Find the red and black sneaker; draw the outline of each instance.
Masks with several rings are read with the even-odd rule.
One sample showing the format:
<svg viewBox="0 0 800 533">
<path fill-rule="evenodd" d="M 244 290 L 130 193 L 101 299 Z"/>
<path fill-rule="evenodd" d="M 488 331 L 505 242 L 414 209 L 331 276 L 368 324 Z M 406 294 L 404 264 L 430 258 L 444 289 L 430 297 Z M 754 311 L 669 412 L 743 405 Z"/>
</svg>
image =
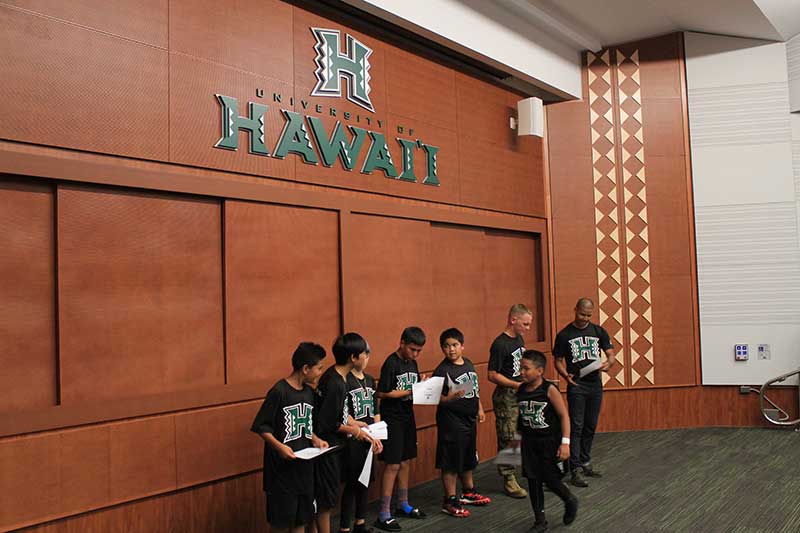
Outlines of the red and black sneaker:
<svg viewBox="0 0 800 533">
<path fill-rule="evenodd" d="M 455 496 L 451 496 L 453 497 L 446 498 L 443 504 L 442 508 L 442 512 L 451 516 L 458 517 L 470 517 L 470 512 L 462 507 L 458 500 Z"/>
<path fill-rule="evenodd" d="M 460 504 L 482 506 L 491 503 L 491 498 L 481 495 L 476 489 L 472 488 L 473 489 L 465 489 L 459 499 Z"/>
</svg>

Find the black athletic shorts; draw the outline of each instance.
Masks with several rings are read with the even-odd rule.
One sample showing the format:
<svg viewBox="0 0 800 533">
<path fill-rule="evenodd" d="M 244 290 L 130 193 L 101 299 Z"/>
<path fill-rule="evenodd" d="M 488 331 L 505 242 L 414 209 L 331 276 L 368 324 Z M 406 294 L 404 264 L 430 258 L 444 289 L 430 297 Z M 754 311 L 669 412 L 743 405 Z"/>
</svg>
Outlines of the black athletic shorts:
<svg viewBox="0 0 800 533">
<path fill-rule="evenodd" d="M 299 527 L 311 523 L 315 513 L 314 497 L 311 495 L 295 495 L 282 493 L 266 494 L 266 511 L 267 521 L 273 528 L 280 529 L 289 529 Z"/>
<path fill-rule="evenodd" d="M 403 422 L 387 422 L 388 439 L 383 442 L 384 447 L 380 459 L 387 464 L 399 464 L 404 461 L 412 459 L 417 457 L 417 439 L 415 421 L 413 419 Z"/>
<path fill-rule="evenodd" d="M 468 430 L 463 429 L 451 430 L 439 426 L 437 434 L 436 463 L 436 468 L 444 471 L 461 473 L 472 470 L 477 466 L 478 462 L 476 446 L 476 440 L 477 434 L 475 426 Z"/>
<path fill-rule="evenodd" d="M 314 495 L 318 511 L 322 511 L 334 508 L 338 505 L 339 499 L 340 485 L 342 477 L 341 468 L 341 452 L 337 450 L 318 457 L 315 461 L 314 468 Z"/>
</svg>

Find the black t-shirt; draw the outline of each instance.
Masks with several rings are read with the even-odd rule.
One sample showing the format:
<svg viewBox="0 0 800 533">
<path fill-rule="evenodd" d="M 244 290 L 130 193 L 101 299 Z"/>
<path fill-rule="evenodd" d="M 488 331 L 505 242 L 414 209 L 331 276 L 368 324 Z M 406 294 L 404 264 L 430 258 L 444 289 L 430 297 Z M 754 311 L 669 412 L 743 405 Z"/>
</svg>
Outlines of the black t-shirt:
<svg viewBox="0 0 800 533">
<path fill-rule="evenodd" d="M 382 366 L 378 388 L 379 392 L 390 392 L 396 390 L 412 390 L 413 384 L 419 381 L 418 363 L 414 360 L 404 360 L 396 353 L 392 353 L 387 358 Z M 412 396 L 408 395 L 400 399 L 381 398 L 381 409 L 382 419 L 387 422 L 404 422 L 414 419 Z"/>
<path fill-rule="evenodd" d="M 574 381 L 595 382 L 601 381 L 600 370 L 593 371 L 582 378 L 578 377 L 580 369 L 601 358 L 602 352 L 613 347 L 608 334 L 605 329 L 598 325 L 590 323 L 583 329 L 579 329 L 571 322 L 558 333 L 554 342 L 553 353 L 554 357 L 564 357 L 566 361 L 567 372 L 574 375 Z"/>
<path fill-rule="evenodd" d="M 317 435 L 322 439 L 327 441 L 330 446 L 339 445 L 346 442 L 346 436 L 338 431 L 340 425 L 347 425 L 349 412 L 348 413 L 347 394 L 348 390 L 346 380 L 336 370 L 335 366 L 330 366 L 320 378 L 316 391 L 315 425 L 317 429 Z"/>
<path fill-rule="evenodd" d="M 448 376 L 457 384 L 462 384 L 471 381 L 475 389 L 473 393 L 452 401 L 440 403 L 437 408 L 436 417 L 439 432 L 447 431 L 470 430 L 475 426 L 479 407 L 478 377 L 473 364 L 468 358 L 463 358 L 463 364 L 457 365 L 445 358 L 434 371 L 433 376 L 439 376 L 444 378 L 443 395 L 449 394 Z"/>
<path fill-rule="evenodd" d="M 521 386 L 517 391 L 517 401 L 519 409 L 519 414 L 517 428 L 523 438 L 535 438 L 550 437 L 561 434 L 560 418 L 553 407 L 548 397 L 548 391 L 550 387 L 556 387 L 553 383 L 543 379 L 542 384 L 533 391 L 526 391 L 527 385 Z"/>
<path fill-rule="evenodd" d="M 495 371 L 512 380 L 517 381 L 521 381 L 520 370 L 520 364 L 522 355 L 525 350 L 525 344 L 522 336 L 510 337 L 505 333 L 501 333 L 493 342 L 490 348 L 490 357 L 488 365 L 488 370 Z"/>
<path fill-rule="evenodd" d="M 348 396 L 347 400 L 350 415 L 356 420 L 369 424 L 373 424 L 375 416 L 379 414 L 378 400 L 376 394 L 376 387 L 374 378 L 368 374 L 364 374 L 364 378 L 360 379 L 350 372 L 347 377 Z"/>
<path fill-rule="evenodd" d="M 301 391 L 296 389 L 283 379 L 276 383 L 268 393 L 253 422 L 251 430 L 257 434 L 270 433 L 280 442 L 288 446 L 295 452 L 312 446 L 314 391 L 306 384 Z M 313 494 L 313 466 L 311 461 L 297 459 L 291 460 L 282 459 L 274 448 L 265 442 L 264 457 L 263 489 L 269 494 L 300 494 L 309 495 Z"/>
</svg>

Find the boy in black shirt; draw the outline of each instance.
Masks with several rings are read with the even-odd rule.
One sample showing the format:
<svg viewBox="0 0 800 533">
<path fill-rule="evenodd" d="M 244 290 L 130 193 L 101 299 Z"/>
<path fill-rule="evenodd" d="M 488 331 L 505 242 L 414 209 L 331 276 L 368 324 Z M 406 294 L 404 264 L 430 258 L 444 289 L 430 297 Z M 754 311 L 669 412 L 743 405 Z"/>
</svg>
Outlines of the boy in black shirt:
<svg viewBox="0 0 800 533">
<path fill-rule="evenodd" d="M 440 334 L 440 345 L 445 356 L 432 375 L 444 378 L 444 384 L 436 415 L 437 433 L 436 467 L 441 470 L 442 481 L 445 493 L 442 511 L 454 517 L 469 517 L 469 511 L 463 508 L 461 504 L 485 505 L 491 502 L 489 498 L 481 495 L 474 487 L 473 472 L 478 463 L 476 444 L 477 432 L 476 421 L 481 423 L 485 422 L 485 415 L 479 395 L 478 377 L 473 364 L 468 358 L 463 357 L 464 343 L 464 336 L 457 328 L 449 328 Z M 450 382 L 456 385 L 471 384 L 472 390 L 467 392 L 460 390 L 450 390 Z M 459 476 L 462 484 L 462 495 L 457 499 L 456 492 L 456 483 Z"/>
<path fill-rule="evenodd" d="M 561 474 L 557 466 L 557 460 L 565 460 L 569 455 L 570 431 L 570 422 L 566 407 L 558 389 L 553 383 L 543 379 L 546 362 L 545 356 L 540 351 L 528 350 L 523 353 L 521 363 L 521 374 L 524 382 L 516 394 L 519 409 L 518 430 L 521 435 L 523 474 L 528 478 L 530 498 L 535 517 L 535 521 L 533 531 L 547 531 L 547 523 L 544 513 L 544 501 L 543 484 L 564 501 L 565 507 L 563 521 L 566 526 L 573 522 L 577 514 L 578 502 L 561 480 Z"/>
<path fill-rule="evenodd" d="M 350 416 L 347 402 L 348 390 L 346 378 L 353 366 L 351 349 L 358 344 L 354 349 L 365 349 L 366 344 L 361 336 L 355 333 L 348 333 L 337 338 L 332 348 L 336 364 L 326 370 L 320 379 L 317 389 L 317 405 L 315 411 L 315 421 L 320 437 L 326 440 L 330 446 L 345 446 L 349 437 L 362 441 L 372 442 L 371 437 L 356 424 Z M 340 487 L 343 478 L 342 465 L 343 454 L 341 449 L 316 458 L 314 470 L 314 488 L 317 511 L 316 518 L 317 532 L 328 533 L 330 529 L 330 511 L 338 504 Z"/>
<path fill-rule="evenodd" d="M 508 447 L 515 438 L 517 419 L 518 414 L 515 394 L 521 382 L 520 371 L 521 356 L 525 349 L 523 334 L 529 330 L 532 322 L 532 312 L 524 304 L 515 304 L 509 309 L 506 328 L 491 344 L 488 368 L 488 380 L 496 385 L 492 398 L 495 415 L 498 451 Z M 516 468 L 512 465 L 497 464 L 498 472 L 504 477 L 504 490 L 507 495 L 517 498 L 525 498 L 527 493 L 516 481 Z"/>
<path fill-rule="evenodd" d="M 397 351 L 389 355 L 381 369 L 378 391 L 378 396 L 381 400 L 381 414 L 388 427 L 388 439 L 384 444 L 384 448 L 381 458 L 385 464 L 382 478 L 381 493 L 381 503 L 376 527 L 386 531 L 398 531 L 402 528 L 391 515 L 391 497 L 396 479 L 398 504 L 395 510 L 396 515 L 419 519 L 427 517 L 423 511 L 410 505 L 408 499 L 409 461 L 417 457 L 416 427 L 412 399 L 412 386 L 421 379 L 416 361 L 426 341 L 425 333 L 419 327 L 411 326 L 403 331 Z"/>
<path fill-rule="evenodd" d="M 342 479 L 345 483 L 342 499 L 340 517 L 340 532 L 350 532 L 354 514 L 353 507 L 355 502 L 355 523 L 354 532 L 361 533 L 369 531 L 365 525 L 365 521 L 368 499 L 368 487 L 358 481 L 370 447 L 376 454 L 382 451 L 382 441 L 373 439 L 362 429 L 375 421 L 377 414 L 377 399 L 374 395 L 375 389 L 374 379 L 363 372 L 368 362 L 369 348 L 364 338 L 356 333 L 346 333 L 335 340 L 333 351 L 338 360 L 348 359 L 352 367 L 346 377 L 346 403 L 351 423 L 365 438 L 351 438 L 346 444 L 342 456 L 343 461 Z"/>
<path fill-rule="evenodd" d="M 557 371 L 567 382 L 567 397 L 573 438 L 570 447 L 570 457 L 571 483 L 575 486 L 587 488 L 588 484 L 581 475 L 581 471 L 589 477 L 601 477 L 601 474 L 590 466 L 590 453 L 602 402 L 602 385 L 601 372 L 607 372 L 615 362 L 614 350 L 608 334 L 604 328 L 590 322 L 594 308 L 593 302 L 588 298 L 580 298 L 575 306 L 575 319 L 558 333 L 554 342 L 553 352 Z M 595 370 L 581 377 L 581 369 L 600 362 L 602 353 L 607 356 L 607 360 Z"/>
<path fill-rule="evenodd" d="M 304 531 L 304 525 L 312 522 L 314 511 L 314 469 L 311 461 L 297 459 L 294 452 L 310 447 L 327 448 L 329 444 L 316 436 L 313 431 L 314 392 L 310 385 L 317 381 L 322 371 L 322 360 L 325 356 L 325 350 L 319 345 L 305 341 L 297 347 L 292 357 L 293 374 L 276 383 L 268 393 L 250 428 L 265 440 L 264 452 L 263 487 L 266 494 L 267 520 L 275 531 L 283 530 L 298 533 Z"/>
</svg>

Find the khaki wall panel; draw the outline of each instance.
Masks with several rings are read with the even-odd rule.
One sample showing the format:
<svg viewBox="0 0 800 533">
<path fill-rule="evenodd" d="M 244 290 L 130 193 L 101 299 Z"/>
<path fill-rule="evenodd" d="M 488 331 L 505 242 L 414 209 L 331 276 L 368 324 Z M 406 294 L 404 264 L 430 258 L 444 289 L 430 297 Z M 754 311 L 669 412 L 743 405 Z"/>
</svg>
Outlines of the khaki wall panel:
<svg viewBox="0 0 800 533">
<path fill-rule="evenodd" d="M 486 321 L 485 265 L 487 245 L 484 231 L 479 228 L 469 228 L 434 224 L 431 228 L 433 266 L 433 329 L 430 333 L 430 351 L 436 354 L 434 369 L 444 357 L 439 344 L 439 336 L 445 328 L 457 327 L 465 336 L 465 353 L 475 364 L 488 361 L 488 351 L 491 341 L 487 332 Z"/>
<path fill-rule="evenodd" d="M 3 252 L 0 256 L 0 366 L 3 370 L 0 374 L 0 412 L 50 406 L 57 404 L 57 366 L 55 348 L 55 284 L 54 197 L 52 187 L 0 181 L 0 248 Z"/>
<path fill-rule="evenodd" d="M 263 440 L 248 430 L 261 404 L 260 400 L 258 401 L 184 413 L 175 415 L 177 475 L 178 488 L 214 480 L 261 468 L 263 464 Z"/>
<path fill-rule="evenodd" d="M 60 486 L 61 505 L 57 512 L 67 514 L 83 512 L 89 509 L 98 508 L 108 504 L 111 499 L 111 432 L 108 424 L 73 430 L 69 430 L 47 436 L 58 441 L 60 452 Z"/>
<path fill-rule="evenodd" d="M 509 307 L 516 303 L 522 303 L 535 310 L 537 298 L 536 277 L 536 266 L 535 262 L 537 241 L 527 234 L 513 232 L 487 231 L 485 263 L 486 321 L 492 331 L 492 325 L 496 325 L 497 333 L 489 336 L 491 341 L 505 328 Z M 536 328 L 533 324 L 525 339 L 527 345 L 537 341 Z"/>
<path fill-rule="evenodd" d="M 168 60 L 166 51 L 0 5 L 0 47 L 3 51 L 4 60 L 0 69 L 0 98 L 3 120 L 0 126 L 0 138 L 157 160 L 168 160 Z"/>
<path fill-rule="evenodd" d="M 41 436 L 0 440 L 0 506 L 0 529 L 7 530 L 18 524 L 32 521 L 41 517 L 53 516 L 60 508 L 60 492 L 59 451 L 58 440 L 46 435 Z"/>
<path fill-rule="evenodd" d="M 58 191 L 59 289 L 60 343 L 63 404 L 69 404 L 166 392 L 223 384 L 222 296 L 220 207 L 217 202 L 153 194 L 126 193 L 60 186 Z"/>
<path fill-rule="evenodd" d="M 376 378 L 387 355 L 397 349 L 402 330 L 407 326 L 416 325 L 422 327 L 428 337 L 428 341 L 418 361 L 420 370 L 433 369 L 441 353 L 433 340 L 432 317 L 432 261 L 431 230 L 428 222 L 364 215 L 352 215 L 352 234 L 350 238 L 355 247 L 353 252 L 369 250 L 368 254 L 358 260 L 351 260 L 346 274 L 351 284 L 352 324 L 345 324 L 346 329 L 359 332 L 369 341 L 372 351 L 370 370 Z"/>
<path fill-rule="evenodd" d="M 284 179 L 294 179 L 294 156 L 290 155 L 286 160 L 249 153 L 249 133 L 244 131 L 239 131 L 238 151 L 214 148 L 222 136 L 221 106 L 218 102 L 215 93 L 238 99 L 238 116 L 247 116 L 250 101 L 269 106 L 265 116 L 265 143 L 271 155 L 285 123 L 280 109 L 295 110 L 290 102 L 292 85 L 182 54 L 170 53 L 170 161 L 195 166 L 215 168 Z M 256 98 L 256 91 L 259 87 L 264 90 L 264 99 Z M 282 96 L 281 103 L 273 102 L 273 92 Z"/>
<path fill-rule="evenodd" d="M 386 46 L 385 60 L 387 72 L 392 73 L 386 80 L 388 99 L 388 112 L 394 115 L 404 117 L 408 123 L 423 122 L 442 128 L 457 131 L 456 96 L 456 74 L 453 70 L 395 47 Z"/>
<path fill-rule="evenodd" d="M 287 3 L 277 0 L 265 0 L 257 2 L 233 1 L 222 5 L 211 0 L 170 0 L 170 50 L 190 55 L 291 84 L 293 79 L 292 34 L 292 7 Z"/>
<path fill-rule="evenodd" d="M 169 0 L 142 0 L 135 2 L 124 0 L 78 0 L 67 2 L 56 0 L 5 0 L 4 3 L 78 25 L 157 47 L 166 49 L 168 44 L 168 29 L 167 25 Z"/>
<path fill-rule="evenodd" d="M 289 372 L 291 355 L 300 341 L 308 340 L 320 343 L 329 351 L 333 339 L 340 333 L 339 294 L 339 230 L 337 213 L 330 211 L 242 202 L 228 201 L 225 208 L 226 281 L 226 301 L 228 383 L 238 383 L 260 379 L 278 380 Z"/>
<path fill-rule="evenodd" d="M 113 424 L 110 427 L 110 462 L 111 496 L 112 501 L 127 500 L 177 489 L 176 475 L 175 420 L 173 416 L 163 416 Z"/>
</svg>

